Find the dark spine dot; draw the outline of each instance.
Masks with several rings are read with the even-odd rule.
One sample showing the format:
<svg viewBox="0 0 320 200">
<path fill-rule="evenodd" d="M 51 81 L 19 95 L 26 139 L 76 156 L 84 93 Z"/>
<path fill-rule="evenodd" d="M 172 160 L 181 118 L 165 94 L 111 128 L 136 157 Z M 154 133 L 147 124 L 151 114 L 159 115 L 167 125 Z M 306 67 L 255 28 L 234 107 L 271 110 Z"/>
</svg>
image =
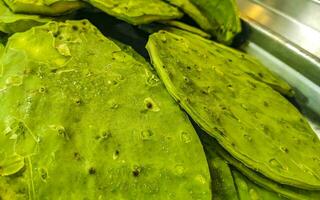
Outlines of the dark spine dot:
<svg viewBox="0 0 320 200">
<path fill-rule="evenodd" d="M 89 169 L 89 174 L 92 175 L 96 174 L 96 169 L 92 167 Z"/>
<path fill-rule="evenodd" d="M 146 105 L 148 109 L 152 109 L 153 108 L 153 104 L 150 102 L 149 101 Z"/>
<path fill-rule="evenodd" d="M 136 169 L 132 171 L 132 173 L 134 177 L 138 177 L 140 175 L 140 171 L 137 169 Z"/>
<path fill-rule="evenodd" d="M 73 25 L 72 28 L 73 31 L 77 31 L 78 30 L 78 26 Z"/>
<path fill-rule="evenodd" d="M 79 153 L 77 152 L 75 152 L 74 155 L 74 159 L 78 161 L 82 158 L 81 157 Z"/>
</svg>

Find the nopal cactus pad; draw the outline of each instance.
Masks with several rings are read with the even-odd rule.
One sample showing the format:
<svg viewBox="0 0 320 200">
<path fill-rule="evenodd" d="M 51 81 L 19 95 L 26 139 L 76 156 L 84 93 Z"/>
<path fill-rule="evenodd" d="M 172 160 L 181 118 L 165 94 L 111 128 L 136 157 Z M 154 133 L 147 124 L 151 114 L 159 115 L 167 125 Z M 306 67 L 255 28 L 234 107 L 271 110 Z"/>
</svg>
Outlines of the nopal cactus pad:
<svg viewBox="0 0 320 200">
<path fill-rule="evenodd" d="M 251 181 L 261 187 L 278 194 L 289 199 L 296 200 L 316 200 L 320 199 L 320 191 L 312 190 L 306 190 L 286 185 L 280 184 L 276 182 L 271 180 L 264 176 L 246 167 L 245 165 L 234 158 L 218 144 L 216 140 L 209 135 L 205 134 L 201 131 L 200 137 L 201 139 L 207 154 L 207 158 L 212 151 L 217 154 L 234 169 L 235 169 Z M 210 161 L 209 166 L 210 168 Z"/>
<path fill-rule="evenodd" d="M 146 24 L 154 21 L 174 19 L 180 18 L 184 15 L 177 8 L 161 0 L 120 0 L 116 1 L 112 0 L 87 0 L 87 2 L 105 12 L 110 15 L 135 25 L 142 24 Z"/>
<path fill-rule="evenodd" d="M 250 168 L 256 170 L 267 177 L 280 183 L 307 189 L 320 190 L 320 141 L 306 120 L 292 104 L 266 84 L 258 81 L 244 71 L 235 67 L 235 63 L 231 64 L 216 56 L 208 45 L 203 45 L 200 40 L 195 40 L 165 31 L 161 31 L 150 36 L 147 47 L 155 68 L 171 94 L 190 115 L 207 133 L 216 138 L 221 145 L 237 159 Z"/>
<path fill-rule="evenodd" d="M 211 146 L 205 146 L 206 154 L 209 165 L 210 171 L 212 175 L 212 188 L 214 196 L 213 197 L 214 200 L 276 200 L 286 200 L 287 198 L 282 196 L 274 191 L 268 190 L 258 185 L 243 175 L 236 169 L 229 165 L 228 161 L 221 157 L 218 153 L 218 149 Z"/>
<path fill-rule="evenodd" d="M 257 59 L 245 53 L 215 42 L 202 38 L 195 34 L 185 31 L 173 28 L 167 30 L 168 31 L 181 36 L 186 37 L 190 40 L 197 43 L 202 46 L 202 48 L 210 49 L 208 56 L 212 56 L 216 57 L 217 63 L 221 64 L 225 63 L 228 67 L 235 71 L 236 70 L 240 70 L 249 75 L 256 80 L 267 84 L 277 91 L 286 96 L 290 97 L 294 96 L 294 92 L 290 85 L 288 85 L 285 81 L 281 79 L 276 75 L 269 71 L 267 67 L 263 66 Z"/>
<path fill-rule="evenodd" d="M 7 49 L 0 61 L 3 70 L 0 79 L 0 166 L 0 195 L 2 199 L 134 199 L 211 199 L 209 170 L 200 141 L 187 117 L 172 99 L 156 76 L 145 63 L 141 62 L 125 52 L 112 41 L 106 38 L 92 25 L 87 21 L 68 21 L 64 23 L 52 22 L 12 36 L 7 43 Z"/>
<path fill-rule="evenodd" d="M 234 38 L 237 34 L 241 32 L 241 26 L 239 14 L 237 5 L 235 0 L 165 0 L 179 7 L 193 19 L 197 22 L 200 27 L 213 36 L 220 42 L 226 44 L 231 44 Z"/>
<path fill-rule="evenodd" d="M 10 34 L 17 32 L 22 32 L 27 30 L 34 26 L 42 25 L 50 21 L 51 19 L 38 16 L 38 15 L 17 14 L 16 14 L 11 11 L 2 0 L 0 0 L 0 32 L 2 32 Z"/>
<path fill-rule="evenodd" d="M 55 16 L 65 14 L 70 12 L 81 8 L 85 6 L 85 5 L 86 4 L 79 0 L 3 0 L 10 8 L 10 9 L 16 13 L 37 14 Z"/>
<path fill-rule="evenodd" d="M 237 190 L 238 192 L 239 200 L 258 200 L 256 199 L 263 200 L 289 200 L 288 198 L 284 197 L 281 195 L 263 188 L 251 181 L 246 177 L 236 170 L 232 170 L 232 172 Z"/>
</svg>

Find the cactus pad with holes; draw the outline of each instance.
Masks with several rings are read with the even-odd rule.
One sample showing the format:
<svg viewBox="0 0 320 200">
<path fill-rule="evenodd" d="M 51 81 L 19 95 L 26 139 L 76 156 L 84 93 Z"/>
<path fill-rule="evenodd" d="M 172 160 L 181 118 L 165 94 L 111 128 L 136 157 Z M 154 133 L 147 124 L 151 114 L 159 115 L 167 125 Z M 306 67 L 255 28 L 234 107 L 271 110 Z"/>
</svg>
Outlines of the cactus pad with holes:
<svg viewBox="0 0 320 200">
<path fill-rule="evenodd" d="M 261 81 L 257 81 L 255 77 L 237 65 L 240 58 L 230 62 L 223 56 L 224 52 L 214 45 L 201 41 L 198 36 L 183 36 L 165 31 L 161 31 L 150 36 L 147 46 L 153 64 L 162 80 L 170 93 L 176 100 L 188 113 L 207 133 L 216 138 L 221 145 L 233 156 L 250 168 L 256 170 L 265 176 L 280 183 L 306 189 L 320 190 L 320 141 L 306 120 L 294 106 L 276 91 Z"/>
<path fill-rule="evenodd" d="M 7 43 L 7 50 L 0 59 L 2 74 L 0 81 L 0 193 L 1 199 L 119 199 L 211 199 L 209 170 L 200 141 L 188 118 L 170 96 L 160 81 L 141 57 L 137 59 L 132 49 L 122 50 L 117 44 L 103 36 L 96 28 L 87 21 L 69 21 L 65 23 L 51 22 L 43 26 L 36 27 L 26 32 L 13 35 Z"/>
</svg>

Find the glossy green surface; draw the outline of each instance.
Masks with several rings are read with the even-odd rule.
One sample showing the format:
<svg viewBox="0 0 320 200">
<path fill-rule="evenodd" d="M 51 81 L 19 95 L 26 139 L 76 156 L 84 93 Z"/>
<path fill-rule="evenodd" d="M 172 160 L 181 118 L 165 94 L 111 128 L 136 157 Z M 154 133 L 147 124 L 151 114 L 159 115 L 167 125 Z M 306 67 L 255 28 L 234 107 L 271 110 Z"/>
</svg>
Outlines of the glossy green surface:
<svg viewBox="0 0 320 200">
<path fill-rule="evenodd" d="M 70 12 L 81 8 L 85 6 L 85 5 L 82 1 L 78 0 L 3 0 L 10 8 L 10 9 L 16 13 L 20 13 L 37 14 L 54 16 L 59 15 L 65 14 Z"/>
<path fill-rule="evenodd" d="M 210 38 L 211 36 L 211 35 L 198 28 L 194 27 L 179 21 L 161 21 L 163 22 L 159 22 L 161 23 L 168 26 L 173 27 L 187 31 L 205 38 Z"/>
<path fill-rule="evenodd" d="M 276 182 L 271 180 L 260 174 L 246 167 L 245 165 L 234 158 L 227 152 L 210 136 L 204 133 L 201 133 L 201 139 L 204 146 L 207 152 L 215 151 L 221 157 L 230 165 L 247 177 L 251 182 L 255 183 L 259 186 L 279 194 L 284 197 L 295 200 L 316 200 L 320 199 L 320 191 L 315 191 L 299 189 L 299 188 L 282 185 Z"/>
<path fill-rule="evenodd" d="M 237 5 L 235 0 L 165 0 L 181 8 L 185 12 L 194 20 L 198 23 L 201 28 L 210 33 L 220 42 L 226 44 L 231 44 L 235 36 L 236 35 L 241 32 L 241 26 L 239 14 Z"/>
<path fill-rule="evenodd" d="M 232 172 L 237 190 L 239 195 L 239 200 L 286 200 L 288 199 L 276 193 L 267 190 L 259 186 L 252 182 L 247 178 L 239 172 L 236 170 L 232 170 Z"/>
<path fill-rule="evenodd" d="M 227 162 L 219 156 L 213 148 L 208 148 L 210 149 L 205 149 L 211 175 L 212 182 L 212 186 L 213 200 L 238 200 L 238 194 L 235 185 L 232 173 L 229 166 Z"/>
<path fill-rule="evenodd" d="M 245 53 L 218 43 L 216 43 L 210 40 L 205 39 L 189 32 L 178 30 L 180 29 L 170 29 L 169 32 L 185 37 L 192 41 L 200 47 L 204 49 L 210 49 L 207 55 L 215 57 L 216 59 L 215 63 L 219 65 L 226 64 L 230 70 L 239 70 L 245 73 L 250 76 L 256 80 L 267 84 L 277 91 L 286 96 L 290 97 L 294 96 L 294 92 L 292 88 L 286 82 L 275 75 L 271 72 L 264 66 L 255 58 Z"/>
<path fill-rule="evenodd" d="M 165 31 L 161 31 L 150 36 L 147 46 L 153 64 L 170 93 L 176 100 L 201 127 L 218 141 L 229 153 L 248 167 L 257 171 L 269 178 L 280 183 L 294 186 L 305 189 L 320 190 L 320 141 L 305 119 L 293 105 L 277 92 L 267 85 L 257 80 L 238 66 L 236 62 L 229 58 L 218 57 L 216 52 L 223 54 L 212 42 L 211 46 L 200 40 L 195 40 L 191 37 L 184 37 Z"/>
<path fill-rule="evenodd" d="M 11 34 L 17 32 L 22 32 L 27 30 L 34 26 L 42 25 L 50 21 L 51 19 L 38 16 L 38 15 L 17 14 L 16 14 L 11 11 L 5 4 L 2 0 L 0 0 L 0 32 L 8 33 Z"/>
<path fill-rule="evenodd" d="M 228 161 L 221 157 L 218 153 L 221 147 L 215 149 L 215 145 L 211 146 L 206 142 L 203 143 L 207 144 L 205 146 L 206 154 L 209 165 L 210 170 L 213 184 L 213 200 L 270 200 L 277 199 L 275 200 L 287 199 L 274 192 L 272 192 L 261 187 L 250 180 L 235 169 L 230 167 Z"/>
<path fill-rule="evenodd" d="M 86 0 L 87 2 L 105 12 L 110 15 L 134 25 L 150 23 L 154 21 L 174 19 L 180 18 L 184 15 L 177 8 L 164 2 L 160 0 L 116 0 L 118 1 L 112 0 Z"/>
<path fill-rule="evenodd" d="M 0 197 L 5 200 L 24 199 L 144 199 L 211 199 L 209 171 L 203 149 L 198 137 L 187 117 L 166 91 L 160 81 L 141 57 L 136 59 L 137 54 L 130 49 L 123 50 L 112 41 L 106 38 L 93 26 L 87 21 L 69 21 L 65 23 L 52 22 L 44 26 L 34 28 L 26 32 L 13 35 L 8 41 L 5 54 L 1 57 L 0 98 Z"/>
<path fill-rule="evenodd" d="M 0 58 L 4 50 L 4 47 L 2 43 L 0 43 Z"/>
</svg>

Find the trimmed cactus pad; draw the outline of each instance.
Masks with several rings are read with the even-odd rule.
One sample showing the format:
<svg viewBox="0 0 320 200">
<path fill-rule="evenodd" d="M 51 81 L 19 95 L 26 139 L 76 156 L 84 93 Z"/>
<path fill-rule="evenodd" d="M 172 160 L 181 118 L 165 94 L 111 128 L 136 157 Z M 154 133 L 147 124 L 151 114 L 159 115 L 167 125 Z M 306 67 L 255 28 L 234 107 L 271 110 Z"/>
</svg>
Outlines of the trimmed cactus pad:
<svg viewBox="0 0 320 200">
<path fill-rule="evenodd" d="M 4 1 L 10 8 L 10 9 L 16 13 L 20 13 L 37 14 L 55 16 L 65 14 L 70 12 L 81 8 L 85 6 L 85 5 L 86 4 L 79 0 L 1 0 Z"/>
<path fill-rule="evenodd" d="M 201 28 L 210 33 L 220 42 L 230 45 L 237 34 L 241 32 L 241 26 L 239 14 L 237 6 L 235 0 L 165 0 L 179 7 L 198 23 Z"/>
<path fill-rule="evenodd" d="M 136 25 L 141 24 L 146 24 L 154 21 L 174 19 L 180 18 L 184 15 L 177 8 L 161 0 L 120 0 L 116 1 L 112 0 L 87 0 L 90 4 L 100 9 L 108 14 L 125 21 L 132 24 Z"/>
<path fill-rule="evenodd" d="M 265 188 L 270 191 L 272 191 L 280 195 L 289 199 L 298 200 L 316 200 L 320 199 L 320 191 L 306 190 L 290 186 L 280 184 L 246 167 L 245 165 L 234 158 L 217 143 L 215 139 L 210 136 L 206 134 L 200 134 L 201 138 L 207 154 L 207 157 L 211 155 L 212 153 L 219 154 L 219 157 L 222 159 L 235 169 L 240 172 L 244 175 L 251 181 L 255 183 L 261 187 Z M 209 165 L 210 168 L 210 162 Z"/>
<path fill-rule="evenodd" d="M 248 61 L 243 62 L 237 56 L 226 58 L 223 54 L 230 55 L 216 44 L 193 38 L 202 38 L 198 36 L 183 36 L 165 31 L 161 31 L 150 36 L 147 48 L 155 68 L 171 94 L 176 100 L 201 127 L 218 141 L 229 153 L 248 167 L 257 171 L 267 177 L 280 183 L 307 189 L 320 190 L 320 141 L 306 120 L 295 107 L 276 91 L 249 73 L 242 65 Z"/>
<path fill-rule="evenodd" d="M 11 11 L 5 4 L 2 0 L 0 0 L 0 32 L 9 33 L 9 34 L 17 32 L 22 32 L 27 30 L 34 26 L 42 25 L 50 21 L 51 19 L 38 16 L 38 15 L 17 14 L 16 14 Z"/>
<path fill-rule="evenodd" d="M 209 171 L 201 143 L 187 116 L 183 113 L 167 92 L 161 82 L 141 57 L 137 59 L 132 49 L 128 48 L 124 51 L 114 42 L 106 38 L 92 25 L 87 21 L 69 21 L 65 23 L 51 22 L 46 25 L 33 28 L 27 32 L 14 34 L 7 43 L 7 49 L 1 58 L 0 97 L 0 195 L 1 199 L 70 199 L 191 199 L 211 199 Z"/>
</svg>

